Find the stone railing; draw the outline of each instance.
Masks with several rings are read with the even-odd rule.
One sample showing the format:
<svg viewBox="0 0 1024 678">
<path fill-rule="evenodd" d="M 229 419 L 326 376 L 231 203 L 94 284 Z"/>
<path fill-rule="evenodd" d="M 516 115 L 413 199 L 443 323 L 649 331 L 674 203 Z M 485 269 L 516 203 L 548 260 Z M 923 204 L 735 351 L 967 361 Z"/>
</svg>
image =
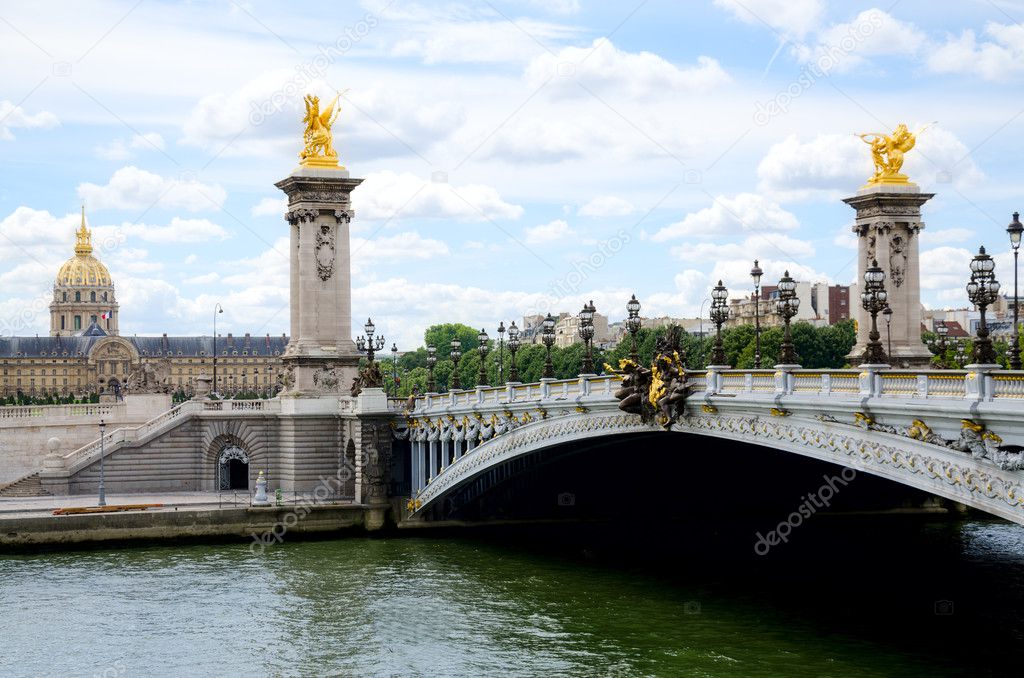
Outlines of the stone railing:
<svg viewBox="0 0 1024 678">
<path fill-rule="evenodd" d="M 236 400 L 202 401 L 202 411 L 209 412 L 213 411 L 220 412 L 257 412 L 276 413 L 280 412 L 280 401 L 276 399 L 271 399 L 267 400 Z"/>
<path fill-rule="evenodd" d="M 983 401 L 1024 399 L 1024 371 L 993 370 L 972 372 L 964 370 L 905 370 L 882 368 L 833 370 L 755 370 L 711 369 L 707 371 L 687 371 L 687 383 L 694 387 L 693 393 L 710 395 L 752 393 L 770 396 L 799 395 L 853 399 L 864 397 L 878 397 L 886 399 L 931 399 Z M 537 383 L 479 387 L 440 394 L 427 394 L 416 399 L 416 412 L 444 409 L 495 409 L 501 405 L 552 400 L 570 401 L 596 397 L 611 397 L 621 384 L 620 375 L 600 375 L 561 380 L 543 380 Z"/>
<path fill-rule="evenodd" d="M 124 402 L 116 403 L 98 403 L 76 404 L 9 406 L 0 406 L 0 420 L 29 419 L 40 418 L 47 419 L 85 417 L 105 417 L 112 418 L 124 413 L 126 406 Z"/>
</svg>

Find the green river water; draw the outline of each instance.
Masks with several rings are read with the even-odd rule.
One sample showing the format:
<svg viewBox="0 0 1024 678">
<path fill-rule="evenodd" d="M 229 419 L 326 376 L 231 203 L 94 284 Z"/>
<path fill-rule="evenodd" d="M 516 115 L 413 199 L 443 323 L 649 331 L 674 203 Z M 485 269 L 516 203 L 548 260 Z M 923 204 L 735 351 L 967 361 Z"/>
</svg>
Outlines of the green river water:
<svg viewBox="0 0 1024 678">
<path fill-rule="evenodd" d="M 0 556 L 0 675 L 15 676 L 729 676 L 1022 675 L 1024 651 L 1024 528 L 997 521 L 946 522 L 877 518 L 822 521 L 766 559 L 752 555 L 752 535 L 721 526 L 681 527 L 650 537 L 631 534 L 623 527 L 564 527 L 538 535 L 529 530 L 342 539 L 288 543 L 254 554 L 246 544 L 159 546 Z M 606 539 L 613 528 L 621 538 Z"/>
</svg>

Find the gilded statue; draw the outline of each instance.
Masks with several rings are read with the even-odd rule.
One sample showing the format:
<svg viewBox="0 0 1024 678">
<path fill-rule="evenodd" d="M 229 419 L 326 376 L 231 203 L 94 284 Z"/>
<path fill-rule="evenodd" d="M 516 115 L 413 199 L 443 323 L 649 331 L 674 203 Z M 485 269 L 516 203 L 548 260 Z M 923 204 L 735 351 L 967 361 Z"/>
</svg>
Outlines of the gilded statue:
<svg viewBox="0 0 1024 678">
<path fill-rule="evenodd" d="M 333 138 L 331 128 L 340 112 L 340 106 L 336 105 L 341 95 L 339 92 L 325 110 L 321 112 L 319 97 L 312 95 L 305 95 L 305 100 L 306 113 L 303 121 L 306 125 L 304 133 L 304 147 L 299 156 L 301 165 L 307 166 L 333 168 L 339 168 L 338 157 L 333 145 Z"/>
<path fill-rule="evenodd" d="M 900 123 L 891 135 L 880 133 L 873 133 L 857 134 L 861 139 L 870 146 L 875 170 L 874 175 L 867 180 L 867 185 L 886 184 L 907 184 L 911 183 L 906 175 L 901 173 L 905 154 L 915 147 L 916 137 L 930 125 L 921 128 L 916 134 L 910 132 L 906 124 Z"/>
</svg>

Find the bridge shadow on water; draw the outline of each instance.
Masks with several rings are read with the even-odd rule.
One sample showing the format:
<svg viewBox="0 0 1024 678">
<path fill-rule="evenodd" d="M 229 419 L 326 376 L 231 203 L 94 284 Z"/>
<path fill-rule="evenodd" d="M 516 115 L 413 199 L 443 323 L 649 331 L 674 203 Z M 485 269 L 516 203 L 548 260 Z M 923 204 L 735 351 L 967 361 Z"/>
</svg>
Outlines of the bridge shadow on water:
<svg viewBox="0 0 1024 678">
<path fill-rule="evenodd" d="M 1004 668 L 1019 676 L 1024 660 L 1024 529 L 887 480 L 809 458 L 735 442 L 679 434 L 641 435 L 572 444 L 543 452 L 528 465 L 489 485 L 480 484 L 453 497 L 446 516 L 479 524 L 478 529 L 457 532 L 457 537 L 487 543 L 496 548 L 532 552 L 653 579 L 667 591 L 686 590 L 699 610 L 726 601 L 772 619 L 773 626 L 791 620 L 795 632 L 821 637 L 848 636 L 922 657 L 942 675 L 997 675 Z"/>
</svg>

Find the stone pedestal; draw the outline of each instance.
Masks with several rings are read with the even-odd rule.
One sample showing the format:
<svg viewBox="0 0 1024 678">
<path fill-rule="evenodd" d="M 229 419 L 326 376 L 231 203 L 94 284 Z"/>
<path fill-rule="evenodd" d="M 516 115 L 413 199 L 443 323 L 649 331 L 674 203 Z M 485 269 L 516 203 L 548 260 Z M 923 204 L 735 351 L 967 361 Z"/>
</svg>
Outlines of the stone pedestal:
<svg viewBox="0 0 1024 678">
<path fill-rule="evenodd" d="M 353 215 L 350 199 L 351 192 L 363 180 L 350 178 L 347 171 L 339 169 L 300 167 L 285 179 L 274 184 L 288 195 L 287 221 L 290 225 L 290 270 L 291 338 L 282 359 L 287 370 L 285 397 L 315 397 L 347 393 L 358 370 L 359 356 L 351 336 L 351 310 L 349 226 Z"/>
<path fill-rule="evenodd" d="M 919 231 L 924 228 L 919 208 L 935 194 L 924 193 L 914 184 L 901 185 L 877 185 L 863 188 L 854 196 L 843 200 L 857 211 L 854 231 L 859 235 L 857 290 L 863 290 L 865 270 L 874 259 L 885 273 L 885 288 L 888 294 L 888 302 L 893 311 L 891 326 L 891 358 L 898 366 L 921 367 L 929 365 L 932 355 L 921 339 L 921 316 L 919 257 Z M 863 359 L 871 323 L 870 315 L 862 307 L 859 297 L 852 294 L 850 301 L 858 326 L 857 342 L 847 359 L 856 365 Z M 889 342 L 883 320 L 879 317 L 881 340 L 888 354 Z"/>
</svg>

